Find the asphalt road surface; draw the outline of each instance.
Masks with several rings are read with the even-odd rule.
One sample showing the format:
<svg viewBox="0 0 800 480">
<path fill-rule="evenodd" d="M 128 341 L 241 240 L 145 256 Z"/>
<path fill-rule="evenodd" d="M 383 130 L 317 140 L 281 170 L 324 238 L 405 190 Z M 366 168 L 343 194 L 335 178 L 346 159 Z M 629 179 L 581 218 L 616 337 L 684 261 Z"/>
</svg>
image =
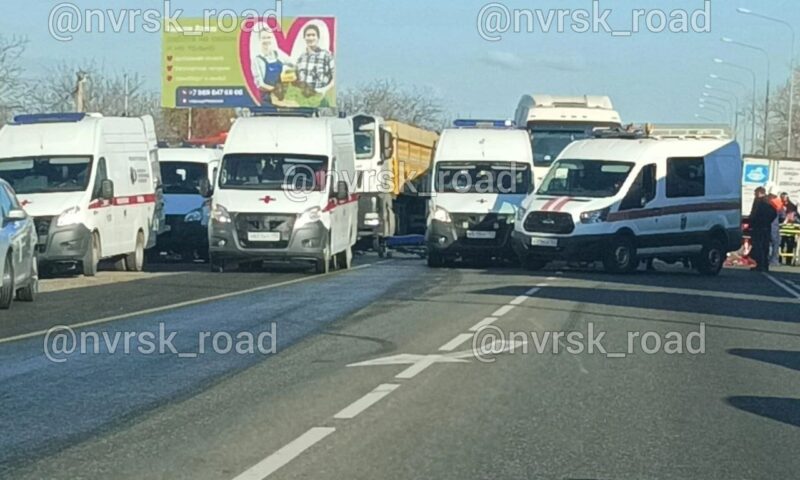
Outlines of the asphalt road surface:
<svg viewBox="0 0 800 480">
<path fill-rule="evenodd" d="M 673 268 L 618 277 L 593 270 L 549 270 L 533 274 L 513 269 L 469 267 L 432 270 L 413 257 L 382 261 L 365 255 L 353 270 L 319 277 L 296 271 L 210 274 L 203 267 L 177 266 L 134 277 L 108 272 L 92 281 L 65 278 L 45 281 L 44 292 L 34 305 L 17 303 L 0 317 L 0 478 L 29 479 L 460 479 L 758 479 L 797 478 L 800 464 L 800 274 L 785 270 L 766 275 L 742 270 L 726 270 L 715 279 Z M 86 344 L 62 353 L 70 337 Z"/>
</svg>

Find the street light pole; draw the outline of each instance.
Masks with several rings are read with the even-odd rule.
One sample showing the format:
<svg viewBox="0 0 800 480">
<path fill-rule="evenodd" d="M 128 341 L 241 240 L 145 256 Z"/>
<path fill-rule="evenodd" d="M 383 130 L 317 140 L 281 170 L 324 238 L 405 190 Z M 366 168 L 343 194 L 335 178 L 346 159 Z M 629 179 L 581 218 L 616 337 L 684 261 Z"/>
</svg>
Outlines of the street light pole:
<svg viewBox="0 0 800 480">
<path fill-rule="evenodd" d="M 739 139 L 738 138 L 739 124 L 739 99 L 737 95 L 733 92 L 726 90 L 716 88 L 709 84 L 704 85 L 705 89 L 728 95 L 733 98 L 734 104 L 734 111 L 735 117 L 734 124 L 735 138 Z M 715 98 L 714 96 L 709 98 Z"/>
<path fill-rule="evenodd" d="M 769 54 L 766 50 L 760 47 L 753 45 L 737 41 L 727 37 L 721 39 L 724 43 L 728 43 L 764 53 L 767 65 L 766 80 L 765 105 L 764 124 L 764 138 L 763 143 L 764 155 L 768 156 L 768 142 L 769 120 L 769 105 L 770 83 L 771 62 Z"/>
<path fill-rule="evenodd" d="M 751 148 L 751 153 L 755 153 L 756 135 L 756 127 L 755 123 L 756 109 L 756 97 L 757 77 L 755 71 L 747 67 L 733 63 L 731 63 L 719 58 L 714 58 L 714 63 L 728 66 L 732 68 L 744 71 L 750 74 L 752 78 L 752 90 L 753 94 L 752 99 L 751 132 L 751 139 L 752 143 Z"/>
<path fill-rule="evenodd" d="M 709 74 L 709 78 L 741 87 L 745 94 L 747 94 L 749 87 L 744 83 L 738 80 L 724 77 L 712 73 Z M 744 121 L 742 125 L 743 135 L 743 147 L 746 151 L 747 143 L 747 126 L 746 128 L 747 117 L 746 108 L 741 108 L 741 110 Z M 755 89 L 751 93 L 752 104 L 755 105 Z M 751 137 L 750 142 L 750 148 L 752 149 L 755 143 L 755 139 Z"/>
<path fill-rule="evenodd" d="M 795 78 L 795 63 L 796 41 L 796 32 L 792 24 L 784 20 L 755 12 L 745 8 L 738 8 L 737 11 L 742 14 L 749 15 L 766 20 L 781 24 L 785 26 L 790 30 L 792 39 L 791 44 L 790 73 L 789 104 L 787 141 L 787 156 L 792 158 L 794 145 L 793 136 L 793 121 Z"/>
</svg>

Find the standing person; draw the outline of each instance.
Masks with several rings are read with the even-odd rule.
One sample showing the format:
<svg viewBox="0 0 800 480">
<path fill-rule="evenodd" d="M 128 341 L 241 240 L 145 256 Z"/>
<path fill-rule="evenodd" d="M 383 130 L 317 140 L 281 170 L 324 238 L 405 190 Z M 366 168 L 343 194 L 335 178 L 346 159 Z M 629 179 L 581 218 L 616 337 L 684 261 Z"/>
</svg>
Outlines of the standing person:
<svg viewBox="0 0 800 480">
<path fill-rule="evenodd" d="M 262 105 L 267 106 L 273 106 L 272 97 L 274 95 L 280 100 L 281 94 L 280 81 L 284 66 L 277 53 L 277 42 L 273 33 L 267 26 L 259 32 L 260 52 L 253 60 L 252 65 L 252 73 L 256 84 L 261 94 Z"/>
<path fill-rule="evenodd" d="M 299 82 L 305 85 L 306 90 L 310 90 L 312 94 L 330 85 L 334 80 L 335 67 L 333 55 L 319 46 L 320 38 L 320 28 L 313 24 L 306 27 L 303 33 L 306 44 L 306 50 L 299 58 L 296 64 L 297 73 Z"/>
<path fill-rule="evenodd" d="M 783 225 L 793 225 L 799 221 L 798 214 L 798 208 L 790 199 L 788 193 L 784 192 L 779 195 L 785 211 L 785 217 L 782 222 Z M 796 241 L 795 237 L 790 235 L 791 236 L 781 237 L 781 248 L 788 252 L 793 253 L 796 248 Z M 786 264 L 791 264 L 792 260 L 791 256 L 786 258 Z"/>
<path fill-rule="evenodd" d="M 770 265 L 780 265 L 781 237 L 780 231 L 781 225 L 784 221 L 786 216 L 786 211 L 783 203 L 779 197 L 773 194 L 769 194 L 767 198 L 770 204 L 775 210 L 777 214 L 771 225 L 770 257 L 769 255 Z"/>
<path fill-rule="evenodd" d="M 749 218 L 751 233 L 752 252 L 751 256 L 758 265 L 751 270 L 765 272 L 769 271 L 769 259 L 772 225 L 777 217 L 777 212 L 773 206 L 769 203 L 765 187 L 758 187 L 755 191 L 755 198 Z"/>
</svg>

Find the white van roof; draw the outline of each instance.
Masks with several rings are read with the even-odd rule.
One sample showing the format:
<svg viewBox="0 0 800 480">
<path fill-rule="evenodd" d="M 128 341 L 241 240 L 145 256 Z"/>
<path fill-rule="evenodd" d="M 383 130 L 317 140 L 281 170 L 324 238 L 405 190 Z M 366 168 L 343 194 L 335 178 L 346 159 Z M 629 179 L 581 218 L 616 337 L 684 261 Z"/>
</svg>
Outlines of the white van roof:
<svg viewBox="0 0 800 480">
<path fill-rule="evenodd" d="M 76 155 L 85 156 L 94 155 L 99 145 L 99 135 L 102 128 L 113 127 L 114 132 L 142 132 L 148 142 L 155 149 L 155 134 L 152 117 L 104 117 L 98 114 L 64 114 L 65 121 L 58 121 L 57 115 L 25 115 L 16 117 L 22 121 L 6 124 L 0 131 L 0 157 L 6 158 L 45 155 Z M 41 117 L 41 121 L 36 120 Z"/>
<path fill-rule="evenodd" d="M 331 137 L 334 133 L 352 133 L 352 124 L 350 120 L 331 117 L 295 117 L 268 116 L 264 117 L 248 117 L 238 118 L 234 123 L 226 140 L 224 148 L 224 154 L 239 153 L 288 153 L 304 155 L 330 155 Z"/>
<path fill-rule="evenodd" d="M 640 163 L 646 162 L 648 163 L 672 157 L 704 157 L 736 142 L 729 139 L 660 139 L 656 138 L 624 139 L 612 138 L 614 139 L 591 139 L 576 141 L 567 146 L 559 156 L 559 159 L 613 160 Z"/>
<path fill-rule="evenodd" d="M 518 129 L 448 128 L 442 132 L 436 152 L 435 161 L 464 160 L 492 160 L 515 161 L 532 163 L 532 153 L 529 135 L 526 131 Z"/>
<path fill-rule="evenodd" d="M 160 148 L 158 151 L 159 161 L 176 162 L 208 163 L 215 160 L 219 160 L 222 156 L 222 150 L 214 148 Z"/>
</svg>

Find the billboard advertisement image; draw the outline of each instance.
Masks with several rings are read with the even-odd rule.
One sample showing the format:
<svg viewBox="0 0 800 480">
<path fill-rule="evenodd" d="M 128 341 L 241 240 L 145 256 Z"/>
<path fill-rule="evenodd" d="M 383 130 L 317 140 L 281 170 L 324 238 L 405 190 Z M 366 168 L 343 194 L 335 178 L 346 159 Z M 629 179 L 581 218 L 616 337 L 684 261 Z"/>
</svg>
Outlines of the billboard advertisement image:
<svg viewBox="0 0 800 480">
<path fill-rule="evenodd" d="M 335 74 L 335 19 L 331 17 L 307 17 L 285 18 L 281 21 L 270 18 L 243 18 L 230 28 L 208 27 L 208 19 L 186 19 L 179 22 L 179 28 L 165 26 L 163 37 L 162 107 L 170 108 L 256 108 L 261 107 L 316 108 L 334 107 L 336 103 Z"/>
</svg>

